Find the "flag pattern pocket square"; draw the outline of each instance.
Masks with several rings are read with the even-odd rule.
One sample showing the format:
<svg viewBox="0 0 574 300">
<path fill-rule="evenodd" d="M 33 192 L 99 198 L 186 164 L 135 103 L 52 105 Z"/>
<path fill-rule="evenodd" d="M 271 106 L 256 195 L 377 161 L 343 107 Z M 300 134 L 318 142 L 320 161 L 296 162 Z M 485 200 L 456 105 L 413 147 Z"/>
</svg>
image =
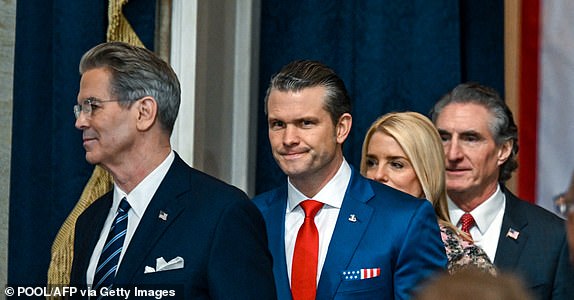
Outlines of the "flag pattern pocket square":
<svg viewBox="0 0 574 300">
<path fill-rule="evenodd" d="M 342 272 L 342 279 L 347 281 L 352 280 L 362 280 L 366 279 L 373 278 L 380 276 L 380 268 L 362 268 L 364 269 L 352 270 L 346 270 Z"/>
</svg>

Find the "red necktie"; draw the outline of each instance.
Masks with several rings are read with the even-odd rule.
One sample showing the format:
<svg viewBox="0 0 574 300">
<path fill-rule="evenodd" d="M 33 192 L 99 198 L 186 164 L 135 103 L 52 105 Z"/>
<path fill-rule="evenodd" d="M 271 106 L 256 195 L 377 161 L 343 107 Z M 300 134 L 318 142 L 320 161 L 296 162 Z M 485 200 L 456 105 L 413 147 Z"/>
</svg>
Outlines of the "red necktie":
<svg viewBox="0 0 574 300">
<path fill-rule="evenodd" d="M 470 229 L 475 225 L 475 221 L 471 214 L 469 213 L 464 213 L 461 218 L 460 220 L 462 227 L 461 225 L 461 230 L 466 233 L 470 236 Z"/>
<path fill-rule="evenodd" d="M 314 200 L 305 200 L 299 204 L 305 212 L 305 219 L 298 232 L 293 255 L 291 279 L 291 285 L 293 300 L 313 300 L 316 296 L 316 284 L 318 260 L 319 236 L 318 231 L 314 222 L 314 217 L 324 204 Z"/>
</svg>

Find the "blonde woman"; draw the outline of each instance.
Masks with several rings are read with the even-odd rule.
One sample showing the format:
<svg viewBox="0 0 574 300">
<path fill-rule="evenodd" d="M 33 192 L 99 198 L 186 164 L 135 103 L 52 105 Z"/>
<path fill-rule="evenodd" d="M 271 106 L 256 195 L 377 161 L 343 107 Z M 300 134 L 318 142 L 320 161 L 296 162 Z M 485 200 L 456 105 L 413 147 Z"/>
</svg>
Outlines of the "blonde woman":
<svg viewBox="0 0 574 300">
<path fill-rule="evenodd" d="M 360 170 L 363 176 L 380 182 L 419 198 L 426 198 L 433 204 L 441 231 L 441 235 L 448 259 L 448 271 L 453 273 L 470 265 L 477 267 L 495 275 L 496 270 L 486 254 L 482 249 L 474 245 L 470 237 L 456 228 L 450 221 L 446 200 L 444 155 L 443 148 L 439 135 L 431 121 L 421 114 L 414 112 L 388 113 L 377 119 L 367 131 L 363 145 Z"/>
</svg>

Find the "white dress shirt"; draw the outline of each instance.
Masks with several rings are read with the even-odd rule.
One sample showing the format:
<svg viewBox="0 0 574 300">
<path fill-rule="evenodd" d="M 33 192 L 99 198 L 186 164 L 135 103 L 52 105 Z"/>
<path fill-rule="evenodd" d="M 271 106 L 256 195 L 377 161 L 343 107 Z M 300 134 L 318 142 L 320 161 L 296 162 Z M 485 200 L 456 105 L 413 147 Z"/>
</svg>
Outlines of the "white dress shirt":
<svg viewBox="0 0 574 300">
<path fill-rule="evenodd" d="M 289 281 L 291 284 L 291 277 L 292 261 L 297 234 L 305 218 L 305 214 L 303 210 L 299 205 L 302 201 L 310 199 L 325 203 L 316 215 L 314 220 L 319 234 L 319 248 L 317 278 L 317 285 L 319 281 L 321 272 L 327 253 L 328 248 L 345 194 L 348 185 L 351 177 L 351 169 L 347 162 L 344 160 L 335 176 L 312 198 L 305 196 L 293 186 L 288 179 L 288 204 L 286 209 L 285 224 L 285 245 L 286 259 Z"/>
<path fill-rule="evenodd" d="M 88 285 L 92 284 L 99 259 L 106 240 L 120 203 L 122 198 L 126 198 L 131 207 L 128 213 L 128 219 L 127 230 L 121 254 L 119 259 L 117 271 L 133 235 L 147 207 L 169 169 L 175 158 L 175 154 L 172 150 L 164 161 L 153 171 L 147 176 L 128 194 L 123 191 L 116 185 L 114 185 L 113 198 L 113 202 L 105 222 L 98 241 L 92 254 L 86 275 Z"/>
<path fill-rule="evenodd" d="M 476 226 L 471 227 L 470 232 L 475 244 L 483 249 L 492 262 L 494 262 L 496 252 L 502 224 L 505 208 L 505 196 L 502 192 L 499 185 L 496 189 L 498 190 L 485 201 L 469 213 L 475 218 Z M 460 219 L 465 212 L 456 206 L 456 204 L 448 197 L 448 207 L 451 220 L 459 228 L 461 228 Z"/>
</svg>

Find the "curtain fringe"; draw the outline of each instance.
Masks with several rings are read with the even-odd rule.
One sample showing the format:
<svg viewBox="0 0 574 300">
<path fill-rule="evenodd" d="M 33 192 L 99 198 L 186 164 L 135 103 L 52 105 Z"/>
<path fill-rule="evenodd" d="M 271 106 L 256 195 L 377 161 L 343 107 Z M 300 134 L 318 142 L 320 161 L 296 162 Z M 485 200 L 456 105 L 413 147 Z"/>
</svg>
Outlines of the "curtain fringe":
<svg viewBox="0 0 574 300">
<path fill-rule="evenodd" d="M 73 251 L 75 228 L 76 221 L 80 214 L 95 201 L 108 192 L 113 188 L 113 179 L 109 172 L 99 166 L 96 166 L 78 201 L 60 229 L 53 243 L 51 251 L 51 260 L 48 272 L 48 286 L 61 285 L 66 285 L 70 284 L 70 276 L 73 257 Z M 122 12 L 122 8 L 129 0 L 109 0 L 108 13 L 108 18 L 107 41 L 122 41 L 140 47 L 145 47 Z M 49 299 L 61 299 L 59 296 L 46 297 Z"/>
</svg>

